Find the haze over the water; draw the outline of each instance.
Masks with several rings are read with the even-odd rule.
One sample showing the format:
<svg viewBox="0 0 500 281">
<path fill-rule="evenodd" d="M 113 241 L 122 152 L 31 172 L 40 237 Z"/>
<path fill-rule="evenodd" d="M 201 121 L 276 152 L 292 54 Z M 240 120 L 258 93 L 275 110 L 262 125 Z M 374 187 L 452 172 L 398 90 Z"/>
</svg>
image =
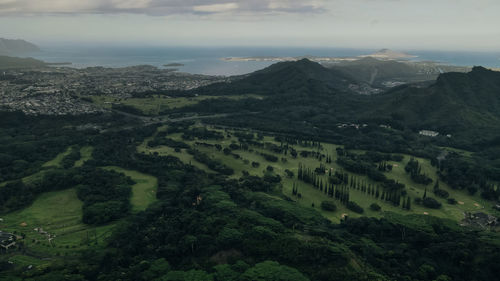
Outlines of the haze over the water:
<svg viewBox="0 0 500 281">
<path fill-rule="evenodd" d="M 41 45 L 51 43 L 119 44 L 147 46 L 180 46 L 185 45 L 202 46 L 307 46 L 364 48 L 427 49 L 489 51 L 500 48 L 500 16 L 500 0 L 423 0 L 419 1 L 405 0 L 244 0 L 199 0 L 185 1 L 163 0 L 68 0 L 64 1 L 42 0 L 0 0 L 0 34 L 4 37 L 25 39 Z"/>
</svg>

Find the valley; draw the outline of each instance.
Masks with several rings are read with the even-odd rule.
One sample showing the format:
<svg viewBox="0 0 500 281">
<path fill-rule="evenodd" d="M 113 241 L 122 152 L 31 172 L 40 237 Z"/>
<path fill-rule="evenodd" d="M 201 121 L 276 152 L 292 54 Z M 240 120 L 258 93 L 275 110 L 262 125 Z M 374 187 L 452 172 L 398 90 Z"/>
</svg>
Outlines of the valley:
<svg viewBox="0 0 500 281">
<path fill-rule="evenodd" d="M 136 272 L 145 272 L 142 281 L 170 275 L 166 280 L 187 280 L 193 276 L 201 280 L 221 280 L 225 270 L 244 279 L 265 267 L 281 270 L 302 280 L 331 280 L 332 272 L 350 280 L 400 280 L 392 275 L 395 267 L 402 276 L 422 280 L 421 270 L 433 267 L 430 277 L 453 276 L 454 280 L 472 280 L 472 274 L 485 280 L 494 274 L 494 269 L 485 269 L 484 263 L 498 258 L 493 250 L 498 246 L 499 189 L 498 136 L 498 73 L 482 68 L 475 68 L 469 73 L 441 73 L 436 81 L 396 86 L 387 90 L 377 86 L 386 74 L 395 79 L 393 71 L 372 73 L 385 62 L 357 76 L 348 73 L 356 68 L 327 68 L 306 59 L 294 62 L 282 62 L 252 74 L 191 88 L 109 94 L 85 92 L 71 98 L 93 108 L 94 112 L 62 115 L 26 114 L 11 109 L 0 113 L 0 231 L 14 237 L 16 244 L 0 253 L 0 263 L 8 280 L 35 280 L 41 276 L 58 281 L 63 276 L 83 275 L 92 280 L 98 275 L 108 281 L 124 274 L 126 280 L 135 280 Z M 478 258 L 468 264 L 476 271 L 458 270 L 446 257 L 458 252 L 458 248 L 468 254 L 456 258 L 461 263 L 470 255 Z M 408 262 L 395 264 L 390 260 L 395 256 Z M 95 264 L 108 264 L 107 268 L 97 268 Z M 199 264 L 196 270 L 185 264 Z"/>
</svg>

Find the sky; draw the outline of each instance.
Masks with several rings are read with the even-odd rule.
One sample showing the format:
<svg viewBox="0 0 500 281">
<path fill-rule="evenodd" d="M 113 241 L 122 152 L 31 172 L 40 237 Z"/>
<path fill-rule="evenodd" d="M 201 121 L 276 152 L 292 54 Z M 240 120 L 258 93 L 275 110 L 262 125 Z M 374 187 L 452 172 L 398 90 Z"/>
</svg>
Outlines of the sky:
<svg viewBox="0 0 500 281">
<path fill-rule="evenodd" d="M 25 39 L 40 44 L 118 44 L 158 46 L 281 46 L 306 47 L 389 48 L 407 49 L 495 51 L 500 50 L 500 0 L 494 0 L 0 0 L 0 37 Z"/>
</svg>

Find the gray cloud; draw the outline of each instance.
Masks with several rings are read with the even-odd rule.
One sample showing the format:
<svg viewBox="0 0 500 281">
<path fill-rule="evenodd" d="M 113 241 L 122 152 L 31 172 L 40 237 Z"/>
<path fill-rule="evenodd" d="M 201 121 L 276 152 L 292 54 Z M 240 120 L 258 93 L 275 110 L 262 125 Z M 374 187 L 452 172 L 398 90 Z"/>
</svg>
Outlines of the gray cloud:
<svg viewBox="0 0 500 281">
<path fill-rule="evenodd" d="M 257 13 L 261 14 L 272 13 L 318 13 L 326 11 L 325 5 L 327 0 L 34 0 L 0 0 L 0 14 L 5 15 L 26 15 L 49 14 L 117 14 L 122 13 L 141 14 L 162 16 L 166 15 L 185 14 L 205 15 L 231 13 L 229 14 L 252 13 Z"/>
</svg>

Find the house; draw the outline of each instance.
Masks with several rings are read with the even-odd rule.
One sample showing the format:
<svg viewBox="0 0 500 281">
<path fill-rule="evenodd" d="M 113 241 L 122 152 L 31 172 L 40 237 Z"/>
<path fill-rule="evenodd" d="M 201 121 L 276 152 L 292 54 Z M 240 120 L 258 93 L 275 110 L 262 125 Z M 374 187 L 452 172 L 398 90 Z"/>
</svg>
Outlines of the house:
<svg viewBox="0 0 500 281">
<path fill-rule="evenodd" d="M 474 226 L 479 227 L 485 229 L 489 227 L 494 227 L 498 225 L 498 220 L 499 219 L 494 216 L 490 215 L 480 212 L 475 212 L 477 213 L 465 213 L 465 218 L 463 221 L 464 225 Z"/>
<path fill-rule="evenodd" d="M 10 248 L 15 246 L 16 244 L 15 237 L 13 234 L 0 231 L 0 250 L 5 249 L 5 251 L 8 251 Z"/>
<path fill-rule="evenodd" d="M 419 134 L 424 136 L 433 137 L 437 137 L 439 134 L 439 132 L 428 130 L 422 130 L 418 132 L 420 133 Z"/>
</svg>

